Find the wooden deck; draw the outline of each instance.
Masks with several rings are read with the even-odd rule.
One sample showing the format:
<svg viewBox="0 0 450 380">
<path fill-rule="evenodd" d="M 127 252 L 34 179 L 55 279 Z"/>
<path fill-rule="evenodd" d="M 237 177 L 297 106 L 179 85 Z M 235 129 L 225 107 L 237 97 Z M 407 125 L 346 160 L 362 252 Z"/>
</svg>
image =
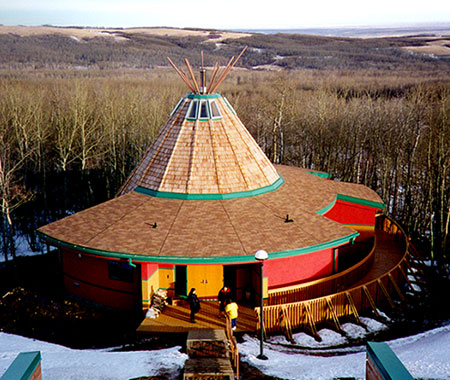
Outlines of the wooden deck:
<svg viewBox="0 0 450 380">
<path fill-rule="evenodd" d="M 225 329 L 225 324 L 226 320 L 223 316 L 219 318 L 219 313 L 218 302 L 212 301 L 202 301 L 200 311 L 196 316 L 196 323 L 190 323 L 190 309 L 187 303 L 181 305 L 175 306 L 170 305 L 166 306 L 163 312 L 157 319 L 145 318 L 137 330 L 138 334 L 153 333 L 186 333 L 193 329 Z M 237 322 L 237 327 L 235 332 L 252 332 L 256 331 L 257 319 L 256 314 L 253 309 L 239 304 L 239 314 Z"/>
<path fill-rule="evenodd" d="M 383 231 L 377 229 L 376 234 L 376 246 L 375 250 L 374 261 L 371 268 L 365 276 L 359 281 L 349 287 L 352 288 L 365 284 L 378 278 L 396 266 L 400 261 L 404 255 L 405 251 L 405 246 L 402 242 Z"/>
<path fill-rule="evenodd" d="M 225 324 L 226 318 L 218 318 L 218 302 L 210 301 L 203 301 L 201 304 L 201 310 L 196 316 L 196 323 L 191 323 L 189 306 L 187 303 L 179 306 L 167 306 L 161 315 L 156 319 L 145 318 L 137 330 L 137 333 L 187 333 L 191 328 L 200 329 L 206 328 L 211 329 L 225 328 Z M 400 240 L 379 229 L 376 233 L 376 245 L 373 265 L 367 274 L 359 281 L 348 286 L 347 289 L 353 289 L 360 286 L 371 282 L 388 272 L 400 262 L 405 252 L 405 244 Z M 253 308 L 239 305 L 239 314 L 236 332 L 249 332 L 253 333 L 257 331 L 258 318 Z M 347 290 L 345 289 L 340 289 L 341 292 Z"/>
</svg>

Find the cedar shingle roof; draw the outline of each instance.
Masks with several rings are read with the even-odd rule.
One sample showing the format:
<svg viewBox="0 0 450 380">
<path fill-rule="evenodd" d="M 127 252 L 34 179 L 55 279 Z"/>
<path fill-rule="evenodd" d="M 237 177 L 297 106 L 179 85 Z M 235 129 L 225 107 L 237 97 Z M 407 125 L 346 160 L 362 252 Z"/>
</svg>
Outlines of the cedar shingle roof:
<svg viewBox="0 0 450 380">
<path fill-rule="evenodd" d="M 186 96 L 170 118 L 153 144 L 125 184 L 120 195 L 134 190 L 137 186 L 154 191 L 189 194 L 222 194 L 249 191 L 272 185 L 279 179 L 276 170 L 231 108 L 219 94 L 211 95 Z M 221 117 L 197 118 L 189 118 L 189 108 L 193 102 L 209 104 L 214 101 L 220 111 Z"/>
</svg>

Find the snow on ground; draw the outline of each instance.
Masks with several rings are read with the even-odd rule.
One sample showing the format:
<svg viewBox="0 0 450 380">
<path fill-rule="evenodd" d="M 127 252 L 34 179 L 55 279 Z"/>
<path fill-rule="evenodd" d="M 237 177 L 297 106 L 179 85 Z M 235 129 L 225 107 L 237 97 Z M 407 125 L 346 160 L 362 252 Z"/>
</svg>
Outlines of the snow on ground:
<svg viewBox="0 0 450 380">
<path fill-rule="evenodd" d="M 0 333 L 0 376 L 2 375 L 20 352 L 35 351 L 41 351 L 42 361 L 42 374 L 44 380 L 125 380 L 138 377 L 164 374 L 167 379 L 176 379 L 184 365 L 187 355 L 180 352 L 181 347 L 174 347 L 167 349 L 153 351 L 117 352 L 112 352 L 113 349 L 91 350 L 75 350 L 58 345 L 4 333 Z"/>
<path fill-rule="evenodd" d="M 342 350 L 339 355 L 328 356 L 294 353 L 283 347 L 270 344 L 265 346 L 264 353 L 269 359 L 266 361 L 255 358 L 259 353 L 259 340 L 249 336 L 245 336 L 245 342 L 238 345 L 243 360 L 256 367 L 266 374 L 286 379 L 305 380 L 329 380 L 347 377 L 359 379 L 365 379 L 365 347 L 360 347 L 360 352 L 353 352 L 345 354 Z M 390 347 L 399 358 L 414 378 L 445 380 L 450 380 L 450 324 L 414 336 L 402 338 L 387 342 Z M 320 330 L 319 335 L 331 345 L 342 344 L 341 337 L 335 336 L 335 342 L 330 331 Z M 297 343 L 299 338 L 297 334 L 294 338 Z M 303 345 L 307 340 L 302 340 Z M 317 343 L 314 347 L 318 347 Z"/>
<path fill-rule="evenodd" d="M 180 374 L 187 356 L 181 352 L 181 347 L 152 351 L 114 352 L 114 348 L 98 350 L 74 350 L 62 346 L 4 333 L 0 333 L 0 377 L 19 352 L 40 350 L 42 355 L 43 380 L 87 380 L 126 380 L 137 377 L 163 374 L 169 379 L 175 379 Z M 299 353 L 295 350 L 277 344 L 277 339 L 273 338 L 264 346 L 264 354 L 270 359 L 264 362 L 256 358 L 259 353 L 259 339 L 245 335 L 243 343 L 238 344 L 241 358 L 266 374 L 286 379 L 305 380 L 329 380 L 346 377 L 360 379 L 365 379 L 365 346 L 346 348 L 339 351 L 337 355 L 332 355 L 330 350 L 326 356 Z M 391 348 L 395 352 L 414 378 L 441 380 L 450 380 L 450 324 L 416 335 L 387 342 Z M 343 339 L 330 330 L 324 329 L 318 332 L 329 346 L 341 344 Z M 349 336 L 358 337 L 366 333 L 357 325 L 345 324 L 345 330 Z M 377 330 L 384 326 L 378 326 L 379 322 L 366 320 L 369 330 Z M 310 341 L 302 335 L 296 334 L 295 339 L 305 345 Z M 311 345 L 311 349 L 324 347 L 327 345 L 318 346 L 316 342 Z"/>
</svg>

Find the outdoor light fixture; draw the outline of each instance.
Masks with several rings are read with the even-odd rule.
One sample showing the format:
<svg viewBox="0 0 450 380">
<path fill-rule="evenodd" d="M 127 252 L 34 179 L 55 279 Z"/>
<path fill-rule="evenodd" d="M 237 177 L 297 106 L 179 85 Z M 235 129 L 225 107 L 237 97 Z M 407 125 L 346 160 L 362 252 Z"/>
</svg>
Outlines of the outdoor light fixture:
<svg viewBox="0 0 450 380">
<path fill-rule="evenodd" d="M 261 360 L 266 360 L 269 358 L 263 354 L 264 325 L 263 322 L 263 301 L 264 303 L 263 294 L 263 265 L 264 261 L 268 259 L 268 253 L 264 250 L 258 250 L 255 254 L 255 259 L 260 262 L 260 280 L 261 278 L 260 287 L 260 294 L 261 292 L 260 301 L 260 354 L 256 357 Z"/>
</svg>

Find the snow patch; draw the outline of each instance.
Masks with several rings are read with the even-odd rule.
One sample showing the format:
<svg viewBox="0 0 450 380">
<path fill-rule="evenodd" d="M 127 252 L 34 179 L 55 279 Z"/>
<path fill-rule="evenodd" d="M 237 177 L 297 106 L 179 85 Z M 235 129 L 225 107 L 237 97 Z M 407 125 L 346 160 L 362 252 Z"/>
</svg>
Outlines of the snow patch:
<svg viewBox="0 0 450 380">
<path fill-rule="evenodd" d="M 33 351 L 41 351 L 42 361 L 42 374 L 44 380 L 83 380 L 87 379 L 120 380 L 146 376 L 155 376 L 162 373 L 168 379 L 178 379 L 187 358 L 186 354 L 181 353 L 181 347 L 174 347 L 166 349 L 151 351 L 112 352 L 111 349 L 91 350 L 75 350 L 58 345 L 4 333 L 0 333 L 0 376 L 2 375 L 20 352 Z"/>
</svg>

